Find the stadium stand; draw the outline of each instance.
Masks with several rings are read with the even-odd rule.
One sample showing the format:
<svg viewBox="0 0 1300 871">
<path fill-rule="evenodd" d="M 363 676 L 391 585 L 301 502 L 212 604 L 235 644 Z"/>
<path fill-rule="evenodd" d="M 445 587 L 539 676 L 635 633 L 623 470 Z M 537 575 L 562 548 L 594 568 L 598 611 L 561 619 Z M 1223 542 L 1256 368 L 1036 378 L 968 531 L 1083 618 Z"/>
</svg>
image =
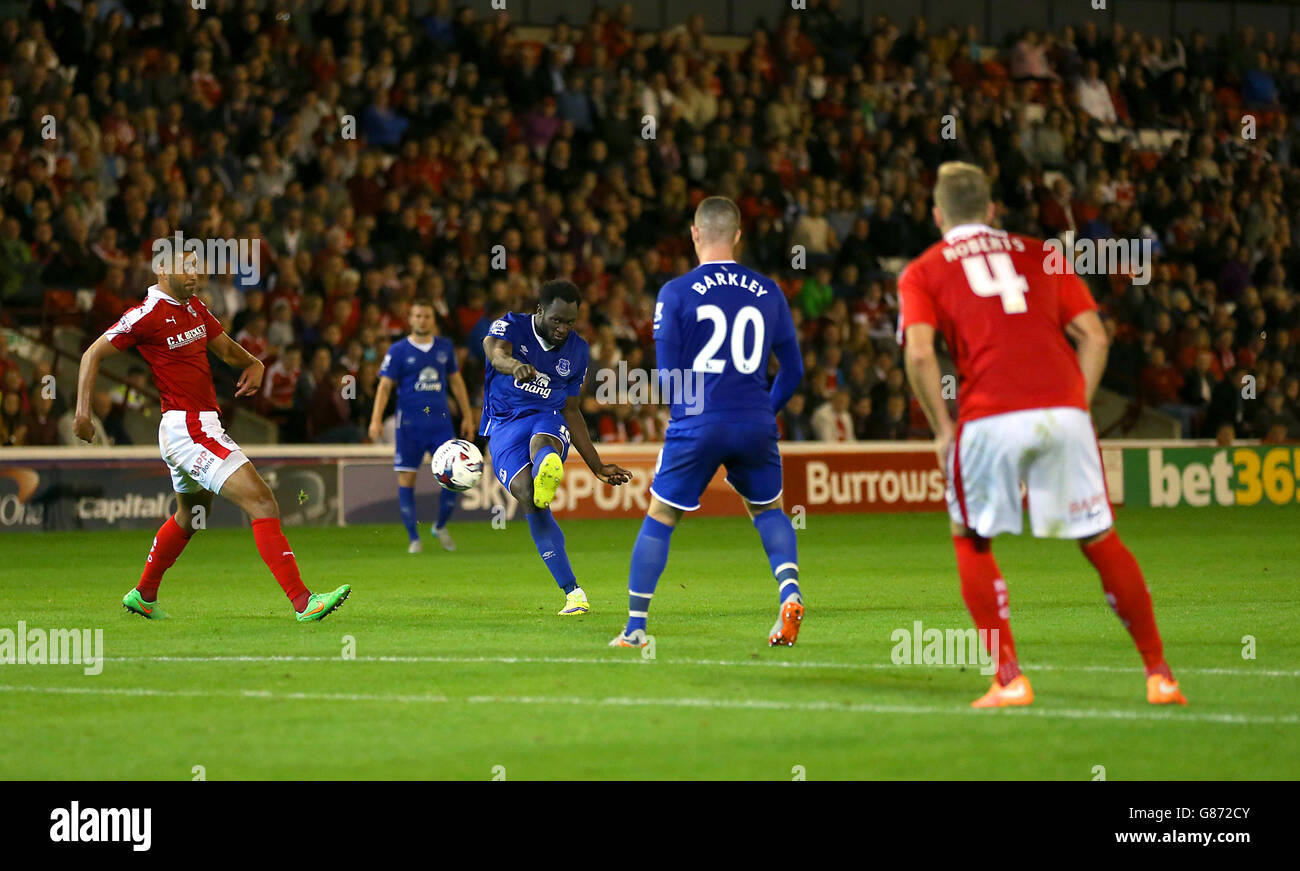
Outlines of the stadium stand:
<svg viewBox="0 0 1300 871">
<path fill-rule="evenodd" d="M 0 444 L 58 444 L 59 401 L 41 398 L 42 375 L 56 373 L 62 397 L 73 389 L 52 350 L 70 330 L 84 347 L 145 291 L 152 239 L 173 234 L 258 241 L 257 269 L 211 276 L 201 295 L 232 335 L 267 363 L 265 392 L 255 405 L 267 439 L 313 441 L 327 431 L 362 439 L 381 359 L 416 296 L 433 300 L 441 331 L 456 341 L 472 395 L 482 393 L 482 336 L 501 312 L 528 309 L 540 282 L 558 276 L 578 282 L 586 300 L 579 329 L 591 339 L 593 366 L 651 366 L 653 299 L 662 282 L 694 266 L 687 230 L 695 203 L 710 193 L 733 197 L 743 210 L 746 263 L 781 279 L 806 353 L 806 383 L 780 419 L 787 439 L 918 439 L 930 436 L 905 383 L 894 338 L 897 270 L 936 238 L 929 193 L 936 167 L 947 159 L 973 160 L 991 173 L 1003 227 L 1037 236 L 1150 240 L 1155 259 L 1147 284 L 1122 274 L 1088 277 L 1115 341 L 1104 382 L 1116 411 L 1102 435 L 1120 435 L 1153 411 L 1192 438 L 1300 440 L 1300 308 L 1296 302 L 1300 224 L 1294 124 L 1300 101 L 1300 33 L 1241 31 L 1220 42 L 1198 32 L 1175 38 L 1086 24 L 986 43 L 978 28 L 844 19 L 838 3 L 813 1 L 743 38 L 710 36 L 700 15 L 663 32 L 637 30 L 631 3 L 540 30 L 447 2 L 209 0 L 203 12 L 186 3 L 36 0 L 0 28 L 0 322 L 35 350 L 20 359 L 0 328 Z M 664 424 L 655 408 L 603 405 L 590 395 L 583 404 L 594 436 L 604 441 L 656 441 Z M 126 365 L 96 404 L 108 441 L 131 441 L 129 417 L 148 414 L 151 391 Z M 349 423 L 308 413 L 336 363 L 357 379 Z M 233 375 L 216 364 L 222 401 L 231 401 Z"/>
</svg>

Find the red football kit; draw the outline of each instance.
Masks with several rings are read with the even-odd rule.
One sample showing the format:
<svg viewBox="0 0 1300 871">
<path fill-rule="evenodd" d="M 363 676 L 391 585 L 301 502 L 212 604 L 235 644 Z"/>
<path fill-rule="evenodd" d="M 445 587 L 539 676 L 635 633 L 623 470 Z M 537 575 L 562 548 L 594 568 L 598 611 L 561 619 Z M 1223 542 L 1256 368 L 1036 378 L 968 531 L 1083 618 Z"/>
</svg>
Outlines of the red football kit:
<svg viewBox="0 0 1300 871">
<path fill-rule="evenodd" d="M 162 411 L 181 410 L 191 412 L 217 411 L 218 407 L 206 345 L 224 331 L 221 325 L 196 295 L 181 303 L 164 293 L 155 285 L 150 287 L 144 302 L 128 310 L 105 334 L 113 345 L 121 351 L 135 345 L 151 368 L 160 395 Z"/>
<path fill-rule="evenodd" d="M 976 224 L 955 226 L 907 267 L 899 278 L 900 342 L 908 325 L 923 323 L 932 325 L 944 336 L 959 373 L 958 411 L 960 421 L 1031 408 L 1072 407 L 1087 410 L 1084 378 L 1063 328 L 1079 314 L 1097 307 L 1090 293 L 1076 274 L 1048 274 L 1044 268 L 1044 241 Z"/>
<path fill-rule="evenodd" d="M 1136 560 L 1110 529 L 1114 521 L 1106 493 L 1101 458 L 1088 410 L 1085 380 L 1064 328 L 1078 316 L 1097 307 L 1085 284 L 1073 273 L 1048 273 L 1044 241 L 976 224 L 956 225 L 905 269 L 899 280 L 899 341 L 912 324 L 929 324 L 944 336 L 959 373 L 958 426 L 945 468 L 950 518 L 972 534 L 953 534 L 963 597 L 996 668 L 996 684 L 972 706 L 989 707 L 1031 704 L 1034 692 L 1019 667 L 1011 629 L 1008 589 L 988 541 L 1001 532 L 1021 533 L 1023 521 L 1022 486 L 1025 492 L 1034 535 L 1088 541 L 1083 550 L 1100 575 L 1108 600 L 1136 642 L 1148 674 L 1148 700 L 1160 703 L 1184 700 L 1165 662 L 1147 588 Z"/>
<path fill-rule="evenodd" d="M 222 334 L 224 328 L 196 296 L 180 301 L 151 285 L 143 303 L 130 309 L 104 334 L 119 351 L 135 346 L 150 366 L 160 397 L 162 412 L 159 428 L 159 450 L 171 473 L 173 488 L 177 494 L 220 493 L 226 481 L 248 461 L 238 446 L 222 429 L 207 351 L 208 342 Z M 260 517 L 250 521 L 258 551 L 297 612 L 308 606 L 310 592 L 302 581 L 296 559 L 276 517 Z M 138 600 L 123 599 L 129 610 L 152 619 L 162 575 L 180 556 L 193 531 L 180 525 L 173 514 L 159 527 L 137 589 Z"/>
</svg>

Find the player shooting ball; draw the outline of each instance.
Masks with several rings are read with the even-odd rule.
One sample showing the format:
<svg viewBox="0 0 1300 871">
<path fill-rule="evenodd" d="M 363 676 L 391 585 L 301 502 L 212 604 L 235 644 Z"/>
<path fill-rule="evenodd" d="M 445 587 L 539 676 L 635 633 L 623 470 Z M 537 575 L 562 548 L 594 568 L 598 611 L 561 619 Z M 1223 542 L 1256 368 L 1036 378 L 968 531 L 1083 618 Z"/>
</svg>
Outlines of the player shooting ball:
<svg viewBox="0 0 1300 871">
<path fill-rule="evenodd" d="M 258 552 L 290 600 L 300 622 L 319 621 L 339 607 L 351 591 L 346 584 L 326 594 L 314 594 L 302 583 L 296 559 L 280 527 L 278 506 L 272 491 L 221 425 L 207 350 L 241 371 L 235 397 L 256 396 L 263 379 L 265 365 L 229 337 L 219 322 L 194 295 L 197 286 L 196 255 L 156 260 L 156 284 L 148 288 L 144 302 L 130 309 L 84 352 L 79 369 L 74 433 L 86 442 L 94 435 L 89 404 L 101 359 L 135 346 L 149 366 L 160 395 L 162 413 L 159 428 L 159 450 L 170 471 L 178 508 L 157 531 L 138 586 L 123 597 L 123 607 L 150 620 L 166 617 L 156 598 L 163 574 L 171 567 L 199 528 L 218 492 L 248 513 Z"/>
<path fill-rule="evenodd" d="M 1148 590 L 1138 563 L 1117 535 L 1089 407 L 1107 361 L 1108 340 L 1089 290 L 1075 274 L 1047 272 L 1043 241 L 993 228 L 994 207 L 986 174 L 975 165 L 950 161 L 940 166 L 934 192 L 933 217 L 944 237 L 907 266 L 899 280 L 901 307 L 899 327 L 909 381 L 932 427 L 948 485 L 946 493 L 963 597 L 982 638 L 994 641 L 998 672 L 991 688 L 973 707 L 1030 705 L 1034 692 L 1019 666 L 1010 627 L 1007 586 L 991 552 L 991 539 L 1001 532 L 1022 533 L 1021 483 L 1026 485 L 1033 536 L 1075 539 L 1100 576 L 1109 603 L 1136 643 L 1146 668 L 1148 701 L 1154 704 L 1187 703 L 1165 660 Z M 942 395 L 940 367 L 935 350 L 935 332 L 941 332 L 954 356 L 960 381 L 957 423 L 953 423 Z"/>
<path fill-rule="evenodd" d="M 588 613 L 591 607 L 568 561 L 564 537 L 549 508 L 564 474 L 563 464 L 572 443 L 597 479 L 616 487 L 631 480 L 631 472 L 611 463 L 604 463 L 593 445 L 579 405 L 589 361 L 589 344 L 573 330 L 579 314 L 581 299 L 577 286 L 563 279 L 543 283 L 535 313 L 509 313 L 492 324 L 483 342 L 488 364 L 480 435 L 489 437 L 489 450 L 495 475 L 524 508 L 531 533 L 540 556 L 566 597 L 560 616 Z"/>
</svg>

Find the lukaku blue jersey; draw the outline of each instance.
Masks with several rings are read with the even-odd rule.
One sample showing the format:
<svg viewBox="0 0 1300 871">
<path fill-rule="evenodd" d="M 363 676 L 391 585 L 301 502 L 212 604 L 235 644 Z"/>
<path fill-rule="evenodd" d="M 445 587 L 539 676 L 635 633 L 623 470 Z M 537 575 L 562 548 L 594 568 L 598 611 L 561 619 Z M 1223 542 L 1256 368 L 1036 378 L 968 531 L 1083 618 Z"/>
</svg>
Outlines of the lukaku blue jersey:
<svg viewBox="0 0 1300 871">
<path fill-rule="evenodd" d="M 679 429 L 723 419 L 738 422 L 770 423 L 802 379 L 802 363 L 789 305 L 776 282 L 730 260 L 702 264 L 687 274 L 666 283 L 659 292 L 653 323 L 659 374 L 678 372 L 685 374 L 683 390 L 672 389 L 671 425 Z M 768 388 L 768 360 L 775 350 L 781 367 L 776 383 Z"/>
<path fill-rule="evenodd" d="M 589 359 L 589 345 L 573 330 L 560 347 L 547 347 L 533 327 L 533 315 L 524 313 L 507 313 L 504 317 L 494 321 L 487 334 L 511 343 L 514 358 L 532 365 L 538 374 L 531 382 L 521 382 L 488 366 L 485 379 L 484 404 L 480 435 L 490 435 L 494 426 L 544 411 L 561 412 L 569 397 L 579 396 L 586 376 Z"/>
<path fill-rule="evenodd" d="M 447 401 L 447 380 L 449 375 L 458 371 L 454 345 L 450 339 L 438 335 L 426 349 L 416 344 L 409 336 L 391 345 L 381 364 L 379 376 L 391 378 L 396 384 L 397 408 L 397 427 L 424 427 L 431 428 L 447 426 L 450 419 Z"/>
</svg>

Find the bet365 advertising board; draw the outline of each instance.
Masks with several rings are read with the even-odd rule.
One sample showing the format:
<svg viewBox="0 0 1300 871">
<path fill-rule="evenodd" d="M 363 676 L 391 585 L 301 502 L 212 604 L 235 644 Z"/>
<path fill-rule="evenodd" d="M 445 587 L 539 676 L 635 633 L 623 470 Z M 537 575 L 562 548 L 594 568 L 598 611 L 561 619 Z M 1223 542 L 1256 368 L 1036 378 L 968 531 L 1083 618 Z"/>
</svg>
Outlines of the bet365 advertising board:
<svg viewBox="0 0 1300 871">
<path fill-rule="evenodd" d="M 1132 506 L 1173 507 L 1237 506 L 1250 507 L 1300 507 L 1300 446 L 1249 446 L 1124 449 L 1123 458 L 1125 503 Z"/>
</svg>

